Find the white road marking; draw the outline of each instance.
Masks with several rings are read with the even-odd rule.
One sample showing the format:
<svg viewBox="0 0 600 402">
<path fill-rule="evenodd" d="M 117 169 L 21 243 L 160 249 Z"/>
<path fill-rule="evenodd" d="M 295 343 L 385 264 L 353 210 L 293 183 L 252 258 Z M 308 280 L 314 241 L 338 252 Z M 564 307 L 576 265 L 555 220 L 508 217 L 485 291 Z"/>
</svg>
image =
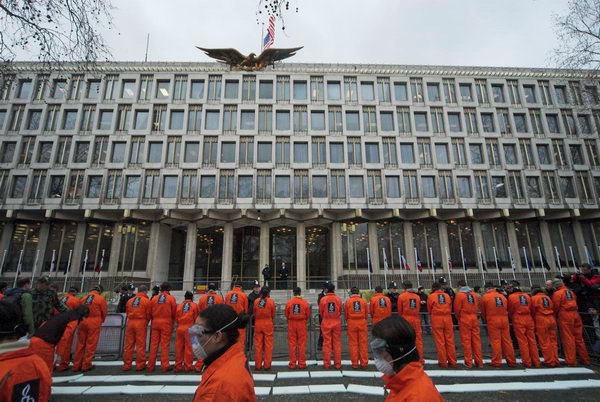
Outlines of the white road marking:
<svg viewBox="0 0 600 402">
<path fill-rule="evenodd" d="M 273 382 L 277 376 L 277 374 L 257 374 L 255 373 L 251 376 L 253 376 L 254 381 L 266 381 Z"/>
<path fill-rule="evenodd" d="M 311 371 L 310 374 L 311 378 L 342 378 L 343 376 L 341 371 Z"/>
<path fill-rule="evenodd" d="M 309 385 L 309 389 L 311 394 L 326 393 L 345 393 L 347 392 L 346 387 L 342 384 L 323 384 L 321 385 Z"/>
<path fill-rule="evenodd" d="M 281 372 L 277 373 L 277 378 L 282 379 L 288 379 L 305 378 L 309 378 L 310 376 L 308 371 L 293 371 L 289 372 Z"/>
<path fill-rule="evenodd" d="M 354 384 L 349 384 L 347 388 L 347 392 L 353 393 L 382 396 L 384 395 L 384 388 L 382 387 L 370 386 Z"/>
<path fill-rule="evenodd" d="M 308 385 L 303 385 L 301 386 L 290 386 L 272 387 L 272 394 L 275 395 L 295 395 L 310 394 L 310 390 Z"/>
</svg>

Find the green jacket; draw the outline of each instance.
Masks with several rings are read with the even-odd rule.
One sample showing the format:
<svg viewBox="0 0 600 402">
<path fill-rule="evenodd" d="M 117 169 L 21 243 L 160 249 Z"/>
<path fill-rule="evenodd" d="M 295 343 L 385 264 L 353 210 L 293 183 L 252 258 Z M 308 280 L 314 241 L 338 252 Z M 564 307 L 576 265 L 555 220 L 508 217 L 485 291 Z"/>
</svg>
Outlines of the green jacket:
<svg viewBox="0 0 600 402">
<path fill-rule="evenodd" d="M 63 312 L 69 310 L 60 299 L 55 292 L 51 290 L 46 290 L 45 292 L 41 292 L 35 289 L 30 292 L 24 292 L 21 297 L 21 306 L 24 320 L 28 327 L 29 334 L 32 334 L 41 324 L 49 319 L 53 314 L 55 309 L 59 312 Z"/>
</svg>

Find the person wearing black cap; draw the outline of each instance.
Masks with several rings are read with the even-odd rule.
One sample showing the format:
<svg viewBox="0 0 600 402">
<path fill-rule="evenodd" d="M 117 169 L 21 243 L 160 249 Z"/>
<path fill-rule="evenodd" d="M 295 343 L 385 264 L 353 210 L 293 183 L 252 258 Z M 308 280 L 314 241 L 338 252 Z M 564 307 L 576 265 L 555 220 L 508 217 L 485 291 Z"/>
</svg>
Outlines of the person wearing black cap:
<svg viewBox="0 0 600 402">
<path fill-rule="evenodd" d="M 121 292 L 118 305 L 117 308 L 117 313 L 126 313 L 126 306 L 128 301 L 135 296 L 133 292 L 134 289 L 132 285 L 125 285 L 121 287 Z"/>
<path fill-rule="evenodd" d="M 428 296 L 425 292 L 425 288 L 423 286 L 419 286 L 417 290 L 417 294 L 420 298 L 420 315 L 422 320 L 422 324 L 425 332 L 430 335 L 431 333 L 431 329 L 428 312 L 427 306 L 427 302 Z"/>
<path fill-rule="evenodd" d="M 388 291 L 387 296 L 390 300 L 392 307 L 392 314 L 397 313 L 398 309 L 398 299 L 399 295 L 397 291 L 397 286 L 396 282 L 390 282 L 388 286 Z"/>
<path fill-rule="evenodd" d="M 155 297 L 159 295 L 160 291 L 160 286 L 156 285 L 152 288 L 152 294 L 150 298 L 151 300 Z"/>
<path fill-rule="evenodd" d="M 265 265 L 265 266 L 262 271 L 262 273 L 264 280 L 264 284 L 265 286 L 269 286 L 269 281 L 271 280 L 272 276 L 271 270 L 269 266 L 270 265 Z"/>
<path fill-rule="evenodd" d="M 450 297 L 453 301 L 455 297 L 455 293 L 454 290 L 450 287 L 448 282 L 444 277 L 440 277 L 438 280 L 438 281 L 440 284 L 443 291 L 450 296 Z"/>
</svg>

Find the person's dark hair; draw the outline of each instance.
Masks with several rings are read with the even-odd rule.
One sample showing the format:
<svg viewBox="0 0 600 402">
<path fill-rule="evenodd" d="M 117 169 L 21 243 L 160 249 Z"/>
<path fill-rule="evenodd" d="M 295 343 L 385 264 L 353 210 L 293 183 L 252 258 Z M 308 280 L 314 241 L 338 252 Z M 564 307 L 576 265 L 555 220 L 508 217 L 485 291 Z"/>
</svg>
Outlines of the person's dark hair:
<svg viewBox="0 0 600 402">
<path fill-rule="evenodd" d="M 487 289 L 492 289 L 497 287 L 491 282 L 487 282 L 484 284 L 484 288 Z"/>
<path fill-rule="evenodd" d="M 531 291 L 532 295 L 535 295 L 539 293 L 543 292 L 543 291 L 540 285 L 532 285 L 531 287 Z"/>
<path fill-rule="evenodd" d="M 236 343 L 239 337 L 239 329 L 245 328 L 248 322 L 248 315 L 244 312 L 237 314 L 235 310 L 230 306 L 225 304 L 216 304 L 208 307 L 201 312 L 200 317 L 204 319 L 206 324 L 205 329 L 209 332 L 217 331 L 234 321 L 237 316 L 237 321 L 223 330 L 222 333 L 226 335 L 228 340 L 228 347 Z"/>
<path fill-rule="evenodd" d="M 375 292 L 378 293 L 382 293 L 383 291 L 383 290 L 382 286 L 376 286 L 375 288 Z"/>
<path fill-rule="evenodd" d="M 208 286 L 208 290 L 211 290 L 216 291 L 217 287 L 215 283 L 209 283 Z"/>
<path fill-rule="evenodd" d="M 25 278 L 18 280 L 16 283 L 17 288 L 21 288 L 28 284 L 31 284 L 31 278 Z"/>
<path fill-rule="evenodd" d="M 0 321 L 0 341 L 9 338 L 20 338 L 27 334 L 27 328 L 24 322 L 19 308 L 16 303 L 12 303 L 7 301 L 0 301 L 0 317 L 3 317 Z"/>
<path fill-rule="evenodd" d="M 75 286 L 71 286 L 69 289 L 69 293 L 73 292 L 78 293 L 79 293 L 79 289 Z"/>
<path fill-rule="evenodd" d="M 92 290 L 96 290 L 97 292 L 101 294 L 104 290 L 103 286 L 100 284 L 95 285 L 92 289 Z"/>
<path fill-rule="evenodd" d="M 335 291 L 335 287 L 334 283 L 330 282 L 329 281 L 327 289 L 330 293 Z"/>
<path fill-rule="evenodd" d="M 125 286 L 122 286 L 120 290 L 122 291 L 126 291 L 128 290 L 128 286 L 124 285 Z"/>
<path fill-rule="evenodd" d="M 171 289 L 171 287 L 169 283 L 167 282 L 163 282 L 160 287 L 160 290 L 163 291 L 170 291 Z"/>
<path fill-rule="evenodd" d="M 242 288 L 242 285 L 240 283 L 236 282 L 232 282 L 231 287 L 231 289 L 234 289 L 236 287 Z"/>
<path fill-rule="evenodd" d="M 296 296 L 300 296 L 302 292 L 301 288 L 299 287 L 295 287 L 293 290 L 293 295 Z"/>
<path fill-rule="evenodd" d="M 352 287 L 350 291 L 352 295 L 353 294 L 359 294 L 360 292 L 359 288 L 357 287 Z"/>
<path fill-rule="evenodd" d="M 411 289 L 413 286 L 412 282 L 410 281 L 404 281 L 402 285 L 404 289 Z"/>
<path fill-rule="evenodd" d="M 474 292 L 477 293 L 480 291 L 481 287 L 479 286 L 475 286 L 473 289 Z"/>
<path fill-rule="evenodd" d="M 0 282 L 0 292 L 2 292 L 7 289 L 8 285 L 6 282 Z"/>
<path fill-rule="evenodd" d="M 520 287 L 520 283 L 516 280 L 513 280 L 510 282 L 512 286 L 518 288 Z"/>
<path fill-rule="evenodd" d="M 432 291 L 435 291 L 441 289 L 441 284 L 438 282 L 433 282 L 431 287 Z"/>
<path fill-rule="evenodd" d="M 413 351 L 403 358 L 394 362 L 393 365 L 394 370 L 397 371 L 405 365 L 411 362 L 418 362 L 420 358 L 417 348 L 415 348 L 416 342 L 416 335 L 412 325 L 403 318 L 395 315 L 380 321 L 372 328 L 372 336 L 384 340 L 389 346 L 387 350 L 394 360 L 403 355 L 413 348 Z"/>
<path fill-rule="evenodd" d="M 185 295 L 184 296 L 185 299 L 188 300 L 193 300 L 194 296 L 194 294 L 190 291 L 186 291 Z"/>
<path fill-rule="evenodd" d="M 465 287 L 467 285 L 465 280 L 463 279 L 462 279 L 458 281 L 457 284 L 460 287 Z"/>
<path fill-rule="evenodd" d="M 158 293 L 159 293 L 160 289 L 161 288 L 157 285 L 155 285 L 152 289 L 153 292 Z"/>
<path fill-rule="evenodd" d="M 266 286 L 263 286 L 260 291 L 260 296 L 261 300 L 263 298 L 269 297 L 270 293 L 270 288 Z"/>
</svg>

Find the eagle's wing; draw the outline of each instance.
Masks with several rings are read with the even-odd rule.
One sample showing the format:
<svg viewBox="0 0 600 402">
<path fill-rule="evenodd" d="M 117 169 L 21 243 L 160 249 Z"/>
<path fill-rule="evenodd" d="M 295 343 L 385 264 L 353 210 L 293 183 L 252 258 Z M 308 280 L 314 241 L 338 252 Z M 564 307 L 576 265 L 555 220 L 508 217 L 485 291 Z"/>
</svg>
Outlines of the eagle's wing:
<svg viewBox="0 0 600 402">
<path fill-rule="evenodd" d="M 269 48 L 263 51 L 257 59 L 261 63 L 267 64 L 271 64 L 276 61 L 282 60 L 290 57 L 296 54 L 297 51 L 304 47 L 297 47 L 295 48 Z"/>
<path fill-rule="evenodd" d="M 237 65 L 245 60 L 245 56 L 241 54 L 238 50 L 231 48 L 217 48 L 213 49 L 197 47 L 199 49 L 203 51 L 208 56 L 215 59 L 230 65 Z"/>
</svg>

